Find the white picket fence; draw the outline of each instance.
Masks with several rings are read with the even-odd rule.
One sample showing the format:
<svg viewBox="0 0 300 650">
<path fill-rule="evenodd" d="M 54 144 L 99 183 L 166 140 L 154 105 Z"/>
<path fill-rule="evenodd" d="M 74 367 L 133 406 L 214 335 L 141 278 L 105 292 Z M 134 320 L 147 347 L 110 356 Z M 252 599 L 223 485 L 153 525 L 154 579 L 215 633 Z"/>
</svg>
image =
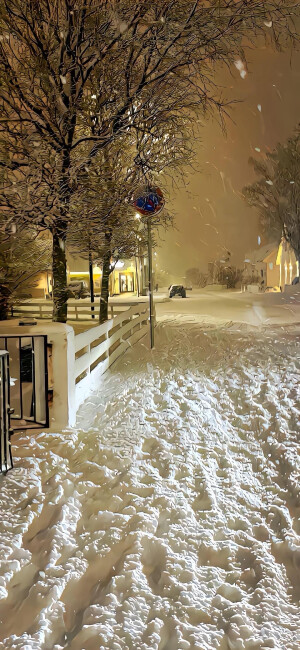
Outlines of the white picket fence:
<svg viewBox="0 0 300 650">
<path fill-rule="evenodd" d="M 52 300 L 46 300 L 38 302 L 28 301 L 27 301 L 13 305 L 11 317 L 22 318 L 47 319 L 51 320 L 52 316 Z M 93 304 L 89 301 L 81 300 L 68 300 L 68 321 L 80 321 L 95 320 L 98 318 L 99 310 L 99 300 Z M 113 319 L 115 315 L 120 313 L 129 308 L 134 304 L 134 299 L 130 301 L 123 301 L 116 303 L 109 301 L 109 318 Z M 91 310 L 93 306 L 95 310 Z"/>
<path fill-rule="evenodd" d="M 148 303 L 137 303 L 105 323 L 85 331 L 75 336 L 75 399 L 77 408 L 85 400 L 97 381 L 98 377 L 102 375 L 112 364 L 115 360 L 119 357 L 130 347 L 149 332 L 149 308 Z"/>
</svg>

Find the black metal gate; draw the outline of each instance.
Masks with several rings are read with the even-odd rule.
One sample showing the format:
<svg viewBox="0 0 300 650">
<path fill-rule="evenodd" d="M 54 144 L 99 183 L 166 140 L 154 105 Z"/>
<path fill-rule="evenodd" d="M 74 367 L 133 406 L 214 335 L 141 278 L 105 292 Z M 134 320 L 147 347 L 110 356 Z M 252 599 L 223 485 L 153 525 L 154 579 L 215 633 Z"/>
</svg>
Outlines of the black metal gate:
<svg viewBox="0 0 300 650">
<path fill-rule="evenodd" d="M 9 356 L 7 351 L 0 350 L 0 472 L 6 472 L 13 467 L 10 438 L 12 432 L 10 428 L 10 414 L 11 416 L 10 399 L 9 372 Z"/>
<path fill-rule="evenodd" d="M 30 428 L 44 426 L 49 427 L 48 390 L 47 349 L 47 337 L 42 335 L 28 336 L 12 336 L 0 337 L 0 348 L 8 351 L 9 355 L 10 383 L 10 405 L 13 410 L 11 417 L 11 425 L 14 430 L 21 429 L 25 427 Z"/>
</svg>

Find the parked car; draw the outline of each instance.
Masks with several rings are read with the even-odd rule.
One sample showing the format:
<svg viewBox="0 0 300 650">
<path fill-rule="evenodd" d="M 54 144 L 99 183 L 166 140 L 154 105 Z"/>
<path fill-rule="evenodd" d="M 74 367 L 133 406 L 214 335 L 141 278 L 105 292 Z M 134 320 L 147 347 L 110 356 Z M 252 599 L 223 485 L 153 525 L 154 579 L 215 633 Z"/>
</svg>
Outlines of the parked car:
<svg viewBox="0 0 300 650">
<path fill-rule="evenodd" d="M 182 298 L 186 298 L 186 291 L 183 285 L 171 285 L 169 292 L 169 297 L 171 298 L 175 296 L 181 296 Z"/>
<path fill-rule="evenodd" d="M 84 281 L 76 281 L 74 280 L 69 283 L 67 289 L 68 287 L 69 297 L 72 298 L 86 298 L 90 296 L 90 294 L 87 283 Z"/>
</svg>

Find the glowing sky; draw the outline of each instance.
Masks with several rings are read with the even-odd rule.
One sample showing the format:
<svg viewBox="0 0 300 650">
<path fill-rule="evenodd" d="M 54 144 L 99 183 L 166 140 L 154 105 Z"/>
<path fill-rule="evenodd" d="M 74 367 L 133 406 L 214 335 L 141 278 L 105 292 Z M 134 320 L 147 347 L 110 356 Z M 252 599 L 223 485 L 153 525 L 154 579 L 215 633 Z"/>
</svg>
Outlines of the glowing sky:
<svg viewBox="0 0 300 650">
<path fill-rule="evenodd" d="M 199 171 L 189 173 L 187 184 L 173 195 L 167 206 L 176 215 L 176 229 L 163 234 L 156 259 L 158 268 L 170 272 L 173 281 L 179 282 L 185 274 L 186 269 L 195 266 L 206 272 L 208 261 L 222 257 L 223 249 L 231 251 L 233 263 L 241 264 L 247 250 L 257 248 L 257 239 L 260 234 L 256 212 L 246 205 L 241 195 L 241 189 L 255 178 L 247 160 L 252 156 L 261 156 L 279 141 L 284 141 L 291 133 L 300 120 L 300 53 L 280 53 L 261 47 L 248 53 L 248 70 L 247 75 L 241 65 L 233 66 L 230 72 L 223 67 L 218 76 L 218 83 L 222 85 L 227 98 L 239 100 L 231 109 L 231 119 L 226 119 L 227 134 L 223 134 L 217 120 L 209 120 L 201 130 L 201 144 L 197 155 Z"/>
</svg>

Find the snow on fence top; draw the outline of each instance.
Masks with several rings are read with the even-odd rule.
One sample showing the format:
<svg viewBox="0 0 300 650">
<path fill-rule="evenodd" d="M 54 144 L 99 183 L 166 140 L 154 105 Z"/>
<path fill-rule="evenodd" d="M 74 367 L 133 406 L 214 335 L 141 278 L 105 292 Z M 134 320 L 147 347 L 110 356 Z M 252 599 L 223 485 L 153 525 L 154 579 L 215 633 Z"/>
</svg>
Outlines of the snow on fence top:
<svg viewBox="0 0 300 650">
<path fill-rule="evenodd" d="M 13 317 L 28 316 L 39 319 L 51 319 L 53 306 L 52 300 L 41 299 L 40 301 L 35 301 L 29 300 L 13 305 L 11 316 Z M 68 300 L 68 321 L 79 320 L 89 320 L 96 315 L 97 303 L 91 303 L 90 301 L 80 300 Z M 109 317 L 114 318 L 115 313 L 119 313 L 132 306 L 133 302 L 131 301 L 123 301 L 119 303 L 113 303 L 109 302 Z"/>
</svg>

